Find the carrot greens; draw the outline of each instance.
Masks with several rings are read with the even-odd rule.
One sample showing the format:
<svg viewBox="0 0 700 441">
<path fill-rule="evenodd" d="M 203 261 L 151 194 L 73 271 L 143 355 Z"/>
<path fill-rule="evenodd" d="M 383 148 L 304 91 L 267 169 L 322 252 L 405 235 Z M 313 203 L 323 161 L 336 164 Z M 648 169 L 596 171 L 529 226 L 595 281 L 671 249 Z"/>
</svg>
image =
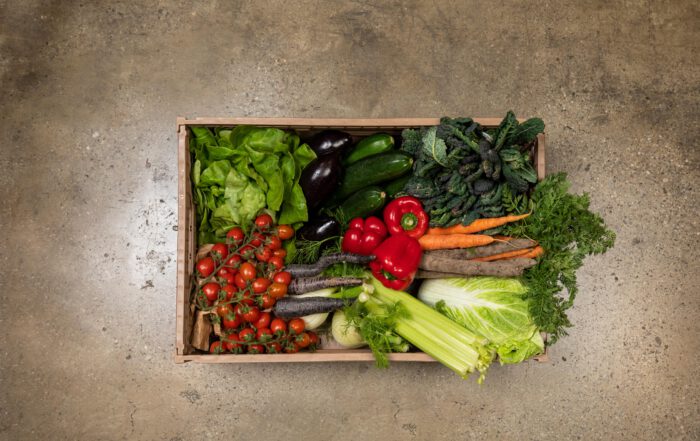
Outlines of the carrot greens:
<svg viewBox="0 0 700 441">
<path fill-rule="evenodd" d="M 547 344 L 553 344 L 558 338 L 567 334 L 566 328 L 572 326 L 565 311 L 572 306 L 578 290 L 577 285 L 576 271 L 582 266 L 584 257 L 593 254 L 601 254 L 614 245 L 615 233 L 606 227 L 602 218 L 589 210 L 590 201 L 588 194 L 577 195 L 568 192 L 570 185 L 564 173 L 549 176 L 539 183 L 530 197 L 532 208 L 532 215 L 516 223 L 506 225 L 502 233 L 516 237 L 525 237 L 537 241 L 544 250 L 537 265 L 526 270 L 523 277 L 525 283 L 528 288 L 525 298 L 529 300 L 530 311 L 537 326 L 552 337 Z M 567 295 L 561 295 L 562 290 L 566 290 Z"/>
</svg>

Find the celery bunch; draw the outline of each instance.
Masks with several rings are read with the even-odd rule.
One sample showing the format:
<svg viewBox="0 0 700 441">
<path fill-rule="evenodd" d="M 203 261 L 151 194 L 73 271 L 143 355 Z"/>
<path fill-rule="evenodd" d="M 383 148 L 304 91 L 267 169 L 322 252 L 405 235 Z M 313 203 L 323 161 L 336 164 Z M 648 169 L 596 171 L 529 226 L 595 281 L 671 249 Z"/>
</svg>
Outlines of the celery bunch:
<svg viewBox="0 0 700 441">
<path fill-rule="evenodd" d="M 488 340 L 472 333 L 410 295 L 384 287 L 378 280 L 372 278 L 373 291 L 360 295 L 356 304 L 346 310 L 349 321 L 360 330 L 362 336 L 374 353 L 378 366 L 383 367 L 388 365 L 387 353 L 392 351 L 397 335 L 431 356 L 464 378 L 474 371 L 480 371 L 480 382 L 487 368 L 493 359 L 494 353 L 487 348 Z"/>
</svg>

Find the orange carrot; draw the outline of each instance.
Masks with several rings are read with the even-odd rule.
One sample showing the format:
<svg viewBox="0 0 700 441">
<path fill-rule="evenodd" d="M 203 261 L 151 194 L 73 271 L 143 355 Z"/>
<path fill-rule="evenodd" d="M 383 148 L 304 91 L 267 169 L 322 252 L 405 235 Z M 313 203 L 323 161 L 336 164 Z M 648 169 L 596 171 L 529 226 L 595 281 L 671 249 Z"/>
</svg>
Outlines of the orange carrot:
<svg viewBox="0 0 700 441">
<path fill-rule="evenodd" d="M 451 234 L 447 235 L 434 235 L 428 234 L 423 236 L 418 240 L 423 250 L 432 250 L 458 248 L 467 248 L 486 245 L 494 241 L 493 237 L 486 235 Z"/>
<path fill-rule="evenodd" d="M 543 254 L 545 250 L 540 246 L 534 247 L 531 251 L 526 254 L 524 254 L 517 257 L 525 258 L 529 258 L 533 259 Z"/>
<path fill-rule="evenodd" d="M 478 219 L 467 225 L 457 225 L 445 228 L 430 228 L 427 234 L 434 235 L 461 234 L 469 234 L 486 230 L 504 225 L 510 222 L 514 222 L 526 218 L 529 214 L 529 213 L 521 215 L 513 215 L 495 218 L 488 218 Z"/>
<path fill-rule="evenodd" d="M 517 257 L 522 257 L 522 256 L 532 252 L 535 249 L 531 248 L 523 249 L 505 252 L 489 256 L 470 259 L 471 261 L 488 262 L 499 260 L 503 260 L 512 258 Z"/>
</svg>

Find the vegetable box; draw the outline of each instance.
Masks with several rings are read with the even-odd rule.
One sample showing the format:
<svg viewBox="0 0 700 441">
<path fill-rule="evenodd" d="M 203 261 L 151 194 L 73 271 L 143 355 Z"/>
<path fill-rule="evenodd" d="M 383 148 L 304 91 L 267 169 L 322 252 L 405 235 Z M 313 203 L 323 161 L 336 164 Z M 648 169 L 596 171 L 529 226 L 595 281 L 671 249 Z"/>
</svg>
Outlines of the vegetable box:
<svg viewBox="0 0 700 441">
<path fill-rule="evenodd" d="M 350 361 L 374 361 L 373 353 L 367 349 L 346 349 L 338 347 L 332 339 L 321 333 L 321 347 L 315 352 L 301 352 L 290 354 L 209 354 L 196 350 L 191 343 L 195 311 L 190 298 L 194 282 L 193 269 L 197 252 L 195 214 L 192 196 L 191 170 L 191 156 L 189 150 L 190 127 L 196 126 L 219 127 L 234 127 L 238 125 L 251 125 L 295 130 L 303 137 L 325 129 L 339 129 L 357 138 L 381 131 L 400 137 L 401 130 L 407 128 L 438 125 L 439 118 L 361 119 L 256 118 L 178 118 L 178 210 L 176 336 L 175 362 L 180 363 L 191 361 L 207 363 L 311 362 Z M 534 147 L 534 158 L 538 179 L 543 179 L 545 172 L 545 134 L 539 134 Z M 434 362 L 433 358 L 423 352 L 391 353 L 388 359 L 393 362 Z M 487 127 L 499 126 L 501 118 L 476 118 L 475 121 Z M 546 352 L 533 358 L 541 362 L 547 359 Z"/>
</svg>

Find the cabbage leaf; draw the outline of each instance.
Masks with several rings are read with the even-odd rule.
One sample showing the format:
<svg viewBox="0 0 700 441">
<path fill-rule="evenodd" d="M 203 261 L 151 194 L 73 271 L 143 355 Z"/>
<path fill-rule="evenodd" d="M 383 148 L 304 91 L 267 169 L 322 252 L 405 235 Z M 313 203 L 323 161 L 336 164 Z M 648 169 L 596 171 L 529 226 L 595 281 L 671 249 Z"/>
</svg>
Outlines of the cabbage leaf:
<svg viewBox="0 0 700 441">
<path fill-rule="evenodd" d="M 544 343 L 538 329 L 530 315 L 528 302 L 523 297 L 527 289 L 518 279 L 512 278 L 480 277 L 460 278 L 426 280 L 421 286 L 418 296 L 420 300 L 436 308 L 439 312 L 473 332 L 486 338 L 491 346 L 497 353 L 502 364 L 519 363 L 534 355 L 541 353 L 544 349 Z"/>
</svg>

